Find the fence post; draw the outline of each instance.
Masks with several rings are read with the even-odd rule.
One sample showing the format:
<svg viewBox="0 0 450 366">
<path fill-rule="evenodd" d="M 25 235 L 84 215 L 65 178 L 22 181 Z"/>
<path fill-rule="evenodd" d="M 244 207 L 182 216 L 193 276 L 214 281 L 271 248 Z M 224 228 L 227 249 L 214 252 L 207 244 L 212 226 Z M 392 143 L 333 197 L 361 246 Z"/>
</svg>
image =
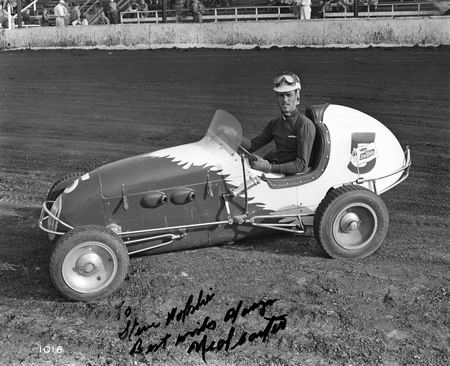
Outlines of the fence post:
<svg viewBox="0 0 450 366">
<path fill-rule="evenodd" d="M 162 22 L 165 23 L 167 22 L 167 0 L 162 0 L 162 6 L 163 4 L 162 13 Z"/>
<path fill-rule="evenodd" d="M 21 28 L 22 26 L 22 2 L 21 0 L 17 0 L 17 11 L 18 27 Z"/>
<path fill-rule="evenodd" d="M 12 9 L 11 5 L 8 3 L 7 7 L 8 17 L 8 29 L 10 30 L 14 28 L 14 18 L 13 18 L 11 13 Z"/>
</svg>

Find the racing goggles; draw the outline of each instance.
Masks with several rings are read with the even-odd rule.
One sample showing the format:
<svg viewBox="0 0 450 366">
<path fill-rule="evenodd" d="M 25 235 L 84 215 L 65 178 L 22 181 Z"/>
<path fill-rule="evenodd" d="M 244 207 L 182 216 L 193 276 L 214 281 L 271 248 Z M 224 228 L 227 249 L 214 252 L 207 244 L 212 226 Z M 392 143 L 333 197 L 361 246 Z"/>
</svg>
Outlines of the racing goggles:
<svg viewBox="0 0 450 366">
<path fill-rule="evenodd" d="M 279 74 L 278 74 L 274 77 L 274 81 L 273 82 L 275 87 L 280 87 L 283 83 L 289 85 L 289 86 L 293 86 L 297 83 L 301 84 L 300 83 L 300 79 L 296 74 L 289 72 L 284 72 Z"/>
<path fill-rule="evenodd" d="M 299 77 L 295 74 L 291 72 L 285 72 L 278 74 L 275 76 L 273 81 L 274 85 L 274 91 L 279 92 L 284 92 L 293 90 L 297 89 L 301 89 L 300 81 Z"/>
</svg>

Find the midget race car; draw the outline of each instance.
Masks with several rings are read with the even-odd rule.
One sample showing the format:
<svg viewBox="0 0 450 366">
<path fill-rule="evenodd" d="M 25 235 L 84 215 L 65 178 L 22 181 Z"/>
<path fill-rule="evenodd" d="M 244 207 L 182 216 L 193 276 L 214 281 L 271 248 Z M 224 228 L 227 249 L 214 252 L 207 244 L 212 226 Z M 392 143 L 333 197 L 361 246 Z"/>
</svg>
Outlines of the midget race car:
<svg viewBox="0 0 450 366">
<path fill-rule="evenodd" d="M 54 246 L 50 261 L 50 276 L 55 287 L 70 300 L 90 301 L 109 296 L 120 287 L 127 274 L 130 254 L 158 254 L 235 242 L 241 239 L 274 231 L 303 235 L 311 227 L 316 239 L 331 258 L 362 258 L 375 252 L 386 238 L 389 220 L 387 207 L 379 195 L 394 187 L 407 178 L 411 164 L 409 147 L 403 150 L 396 138 L 383 124 L 366 114 L 351 108 L 330 104 L 308 106 L 305 113 L 317 126 L 308 172 L 287 176 L 265 173 L 252 169 L 249 162 L 256 157 L 241 146 L 242 128 L 238 120 L 228 112 L 221 110 L 216 111 L 205 136 L 199 141 L 136 156 L 110 163 L 85 174 L 73 173 L 57 181 L 50 190 L 39 219 L 39 225 L 48 235 Z"/>
</svg>

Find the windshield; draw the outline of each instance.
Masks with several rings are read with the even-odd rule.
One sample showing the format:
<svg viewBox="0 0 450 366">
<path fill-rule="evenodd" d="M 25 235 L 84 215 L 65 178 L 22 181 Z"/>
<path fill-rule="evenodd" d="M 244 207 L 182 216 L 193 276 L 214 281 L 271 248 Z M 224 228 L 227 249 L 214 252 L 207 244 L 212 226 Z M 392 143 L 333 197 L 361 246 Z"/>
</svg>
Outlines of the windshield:
<svg viewBox="0 0 450 366">
<path fill-rule="evenodd" d="M 240 123 L 234 116 L 227 112 L 223 110 L 217 110 L 214 115 L 211 122 L 205 137 L 209 137 L 213 139 L 216 143 L 223 147 L 231 153 L 236 152 L 238 148 L 241 143 L 242 137 L 242 128 Z"/>
</svg>

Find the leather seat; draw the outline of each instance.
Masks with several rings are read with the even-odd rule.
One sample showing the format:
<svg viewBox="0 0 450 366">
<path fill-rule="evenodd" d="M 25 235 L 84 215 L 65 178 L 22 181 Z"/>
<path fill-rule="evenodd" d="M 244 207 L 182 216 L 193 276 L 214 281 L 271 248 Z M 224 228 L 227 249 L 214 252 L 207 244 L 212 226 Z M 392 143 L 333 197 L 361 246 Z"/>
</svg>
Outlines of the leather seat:
<svg viewBox="0 0 450 366">
<path fill-rule="evenodd" d="M 305 116 L 309 118 L 316 126 L 316 133 L 313 145 L 309 162 L 309 167 L 313 170 L 318 168 L 322 159 L 321 158 L 325 150 L 325 134 L 323 122 L 323 116 L 326 109 L 330 104 L 326 103 L 325 104 L 315 105 L 308 106 L 305 111 Z"/>
</svg>

